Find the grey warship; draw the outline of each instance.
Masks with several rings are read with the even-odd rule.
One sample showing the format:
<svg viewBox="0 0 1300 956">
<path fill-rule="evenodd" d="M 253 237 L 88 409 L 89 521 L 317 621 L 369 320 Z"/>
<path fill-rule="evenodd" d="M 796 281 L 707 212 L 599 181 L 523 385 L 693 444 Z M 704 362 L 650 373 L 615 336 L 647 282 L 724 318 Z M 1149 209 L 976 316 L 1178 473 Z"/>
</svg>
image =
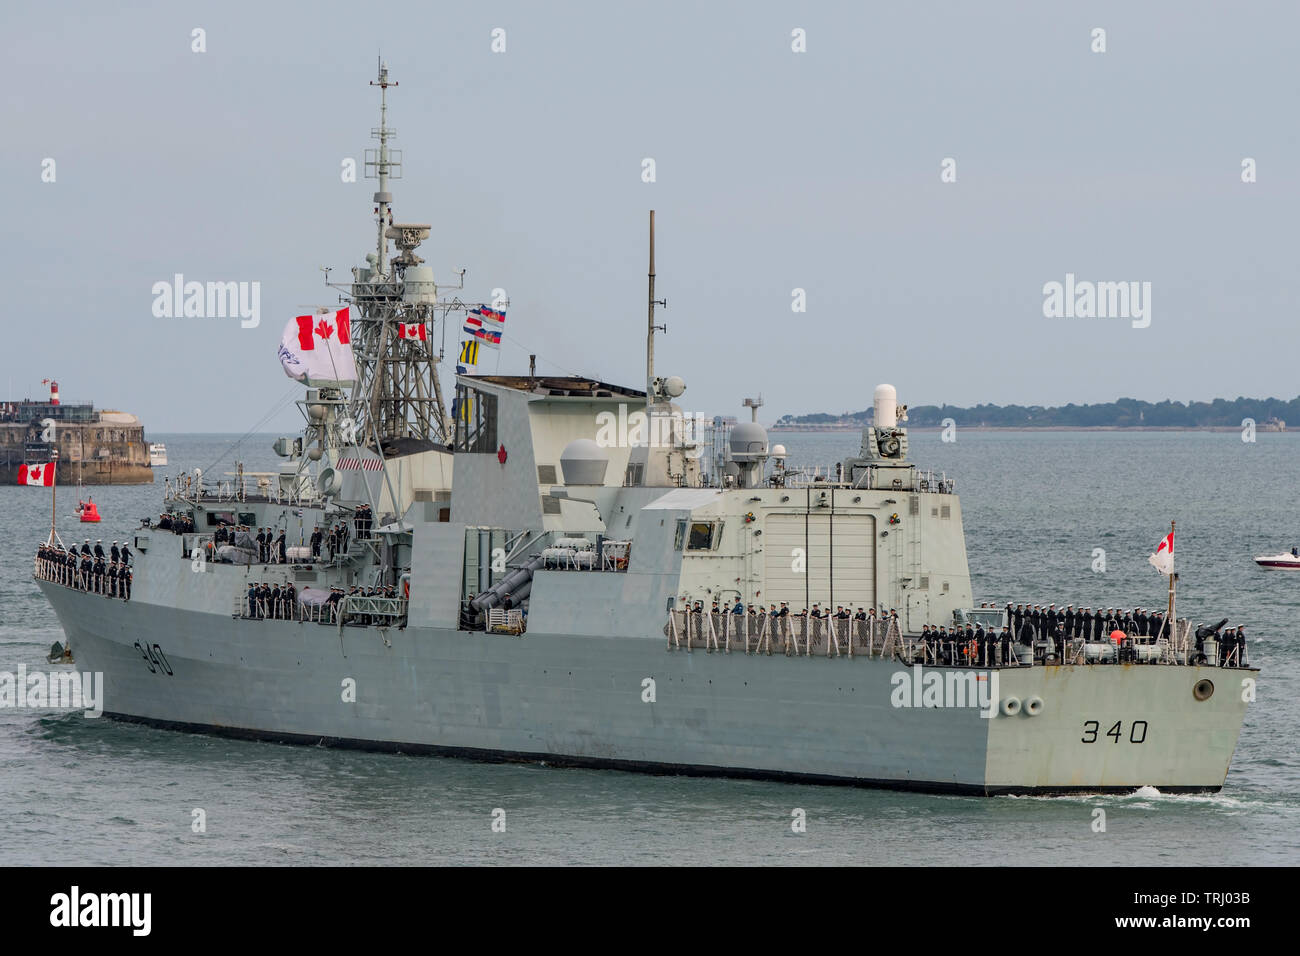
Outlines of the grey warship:
<svg viewBox="0 0 1300 956">
<path fill-rule="evenodd" d="M 416 251 L 431 227 L 391 221 L 389 181 L 397 162 L 387 122 L 388 70 L 380 65 L 378 148 L 374 151 L 376 247 L 339 290 L 349 323 L 355 377 L 304 376 L 302 435 L 277 440 L 278 474 L 216 478 L 197 473 L 165 481 L 163 514 L 132 534 L 132 575 L 106 580 L 65 563 L 53 538 L 38 550 L 33 576 L 57 614 L 81 670 L 102 673 L 105 714 L 176 729 L 276 741 L 655 772 L 760 777 L 983 795 L 1124 791 L 1147 785 L 1166 791 L 1216 791 L 1223 786 L 1257 673 L 1218 636 L 1175 616 L 1160 628 L 1115 638 L 1093 627 L 1049 633 L 973 601 L 959 498 L 952 481 L 910 461 L 905 409 L 890 386 L 879 386 L 858 453 L 822 473 L 790 468 L 757 421 L 696 423 L 676 405 L 686 383 L 655 372 L 654 219 L 651 223 L 646 383 L 633 389 L 585 377 L 456 373 L 451 408 L 445 407 L 433 335 L 407 336 L 405 329 L 451 322 L 467 305 L 445 293 Z M 1000 639 L 969 640 L 966 623 Z"/>
</svg>

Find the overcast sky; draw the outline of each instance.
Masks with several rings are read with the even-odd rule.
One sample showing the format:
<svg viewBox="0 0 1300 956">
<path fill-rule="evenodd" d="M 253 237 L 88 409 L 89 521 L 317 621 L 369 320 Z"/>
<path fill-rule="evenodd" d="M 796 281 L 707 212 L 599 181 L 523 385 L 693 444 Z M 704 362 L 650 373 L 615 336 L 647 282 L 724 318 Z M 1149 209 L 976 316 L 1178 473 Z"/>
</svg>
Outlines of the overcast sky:
<svg viewBox="0 0 1300 956">
<path fill-rule="evenodd" d="M 299 388 L 281 373 L 275 352 L 283 324 L 304 306 L 332 301 L 318 267 L 343 275 L 373 248 L 372 181 L 341 182 L 341 161 L 361 157 L 379 117 L 374 64 L 380 50 L 400 86 L 390 92 L 390 119 L 406 164 L 393 188 L 396 220 L 434 224 L 421 252 L 442 281 L 467 268 L 465 296 L 485 300 L 499 286 L 511 297 L 499 371 L 523 372 L 533 351 L 543 372 L 579 372 L 638 387 L 643 386 L 647 210 L 657 209 L 658 294 L 668 299 L 656 368 L 686 378 L 686 410 L 742 415 L 741 399 L 762 391 L 768 422 L 782 414 L 865 409 L 877 382 L 892 382 L 906 404 L 1025 403 L 1296 396 L 1296 294 L 1298 9 L 1285 3 L 697 3 L 434 3 L 6 4 L 0 20 L 4 147 L 0 162 L 5 341 L 0 386 L 15 397 L 39 393 L 42 377 L 58 378 L 64 396 L 139 413 L 149 431 L 245 431 Z M 155 318 L 151 287 L 178 272 L 188 279 L 261 282 L 261 326 L 243 329 L 238 319 Z M 1073 273 L 1079 280 L 1151 282 L 1150 327 L 1123 319 L 1045 318 L 1043 286 Z M 273 416 L 263 430 L 298 429 L 292 407 Z M 1241 182 L 1245 157 L 1257 161 L 1257 183 Z M 941 163 L 955 158 L 957 182 L 941 183 Z M 806 289 L 807 312 L 791 311 L 793 289 Z M 191 52 L 193 28 L 206 31 L 206 53 Z M 493 28 L 505 29 L 506 52 L 491 52 Z M 655 159 L 657 182 L 642 182 L 643 158 Z M 791 51 L 793 29 L 806 30 L 806 53 Z M 1106 29 L 1106 53 L 1092 53 L 1095 27 Z M 42 182 L 44 159 L 55 159 L 55 182 Z"/>
</svg>

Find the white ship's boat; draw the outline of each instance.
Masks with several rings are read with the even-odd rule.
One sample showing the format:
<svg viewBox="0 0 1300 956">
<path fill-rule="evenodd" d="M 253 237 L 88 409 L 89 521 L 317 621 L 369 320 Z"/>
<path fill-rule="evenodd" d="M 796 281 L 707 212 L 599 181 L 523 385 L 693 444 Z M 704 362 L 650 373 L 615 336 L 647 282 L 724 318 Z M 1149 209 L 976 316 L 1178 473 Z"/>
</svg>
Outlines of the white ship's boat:
<svg viewBox="0 0 1300 956">
<path fill-rule="evenodd" d="M 1300 570 L 1300 553 L 1296 553 L 1298 549 L 1292 551 L 1271 555 L 1258 556 L 1254 558 L 1255 563 L 1260 567 L 1272 569 L 1285 569 Z"/>
<path fill-rule="evenodd" d="M 149 448 L 150 463 L 151 467 L 157 467 L 166 466 L 168 462 L 167 452 L 165 444 L 161 442 L 150 443 Z"/>
</svg>

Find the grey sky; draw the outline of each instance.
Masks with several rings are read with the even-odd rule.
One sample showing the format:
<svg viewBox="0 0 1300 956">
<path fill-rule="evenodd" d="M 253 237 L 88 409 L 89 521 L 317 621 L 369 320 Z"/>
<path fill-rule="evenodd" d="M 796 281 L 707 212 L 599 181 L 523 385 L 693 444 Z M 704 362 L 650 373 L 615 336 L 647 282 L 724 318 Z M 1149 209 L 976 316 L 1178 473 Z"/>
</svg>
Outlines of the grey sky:
<svg viewBox="0 0 1300 956">
<path fill-rule="evenodd" d="M 151 431 L 245 431 L 295 387 L 274 355 L 283 324 L 303 306 L 331 301 L 317 268 L 329 264 L 340 278 L 372 248 L 371 181 L 340 182 L 343 157 L 361 158 L 377 119 L 375 60 L 380 48 L 400 86 L 390 94 L 390 120 L 405 155 L 404 178 L 394 184 L 396 220 L 434 224 L 421 252 L 443 281 L 468 268 L 465 295 L 484 300 L 499 285 L 511 298 L 500 371 L 523 371 L 533 350 L 543 371 L 578 371 L 633 386 L 643 383 L 647 209 L 658 210 L 658 293 L 669 299 L 657 370 L 687 379 L 686 410 L 742 415 L 741 398 L 762 391 L 764 415 L 867 408 L 874 383 L 892 381 L 907 404 L 1039 403 L 1295 395 L 1295 241 L 1300 155 L 1295 118 L 1297 8 L 1283 4 L 528 3 L 177 4 L 5 6 L 0 33 L 4 144 L 0 157 L 6 320 L 0 387 L 37 395 L 41 377 L 59 378 L 64 395 L 137 412 Z M 1152 325 L 1136 330 L 1124 319 L 1044 319 L 1042 285 L 1070 272 L 1082 279 L 1151 281 Z M 242 330 L 237 319 L 155 319 L 151 285 L 180 271 L 188 279 L 261 281 L 261 326 Z M 1090 52 L 1091 28 L 1107 29 L 1107 53 Z M 1242 158 L 1257 159 L 1259 182 L 1241 183 Z M 957 183 L 939 182 L 944 157 L 957 159 Z M 807 289 L 807 313 L 791 313 L 792 288 Z M 191 28 L 206 29 L 207 53 L 191 53 Z M 641 158 L 657 160 L 657 183 L 641 182 Z M 793 28 L 807 30 L 807 53 L 790 52 Z M 507 52 L 490 52 L 492 28 L 506 29 Z M 292 408 L 264 427 L 297 430 Z M 43 158 L 57 160 L 57 182 L 41 183 Z"/>
</svg>

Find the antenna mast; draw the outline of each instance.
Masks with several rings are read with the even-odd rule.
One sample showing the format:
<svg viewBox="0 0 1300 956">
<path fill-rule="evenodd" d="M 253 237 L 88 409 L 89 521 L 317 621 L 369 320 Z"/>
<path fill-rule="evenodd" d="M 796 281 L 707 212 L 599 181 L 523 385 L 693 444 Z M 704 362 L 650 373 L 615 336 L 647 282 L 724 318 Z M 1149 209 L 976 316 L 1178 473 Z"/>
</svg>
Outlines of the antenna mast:
<svg viewBox="0 0 1300 956">
<path fill-rule="evenodd" d="M 378 139 L 380 144 L 376 159 L 368 164 L 374 166 L 378 180 L 378 189 L 373 198 L 377 206 L 378 228 L 376 274 L 383 275 L 387 274 L 387 244 L 385 229 L 392 198 L 389 188 L 389 174 L 392 167 L 401 163 L 399 159 L 396 164 L 390 161 L 387 138 L 397 132 L 386 127 L 386 91 L 389 86 L 400 85 L 395 81 L 389 81 L 387 67 L 380 57 L 378 64 L 378 79 L 370 84 L 381 88 L 381 114 L 379 127 L 372 131 L 372 136 Z"/>
<path fill-rule="evenodd" d="M 666 333 L 666 325 L 655 326 L 654 313 L 656 304 L 666 308 L 666 299 L 655 300 L 655 212 L 651 209 L 649 224 L 649 262 L 648 285 L 648 323 L 647 346 L 647 404 L 655 404 L 658 400 L 658 391 L 655 386 L 654 365 L 654 334 L 657 329 Z"/>
</svg>

